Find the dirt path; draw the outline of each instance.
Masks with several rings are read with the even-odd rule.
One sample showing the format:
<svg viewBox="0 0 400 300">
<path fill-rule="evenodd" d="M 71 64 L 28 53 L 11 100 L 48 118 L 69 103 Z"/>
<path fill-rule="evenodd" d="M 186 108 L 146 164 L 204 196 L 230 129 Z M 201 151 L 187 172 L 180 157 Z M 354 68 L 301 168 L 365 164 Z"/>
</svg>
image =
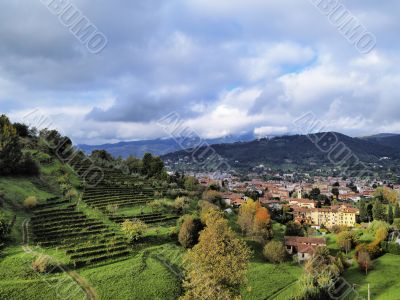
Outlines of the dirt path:
<svg viewBox="0 0 400 300">
<path fill-rule="evenodd" d="M 65 266 L 58 264 L 57 267 L 63 272 L 69 275 L 69 277 L 75 281 L 79 286 L 89 300 L 97 300 L 99 299 L 94 288 L 87 282 L 85 278 L 79 275 L 76 271 L 70 270 Z M 29 245 L 29 225 L 30 219 L 25 219 L 22 223 L 22 248 L 24 252 L 29 254 L 36 255 L 41 254 L 31 249 Z"/>
</svg>

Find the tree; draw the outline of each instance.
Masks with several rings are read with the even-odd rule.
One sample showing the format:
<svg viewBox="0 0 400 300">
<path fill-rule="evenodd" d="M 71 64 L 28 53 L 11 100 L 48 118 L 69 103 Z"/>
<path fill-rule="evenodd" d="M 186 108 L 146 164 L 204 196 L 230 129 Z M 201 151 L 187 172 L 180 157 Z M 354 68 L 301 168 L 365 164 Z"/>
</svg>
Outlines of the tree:
<svg viewBox="0 0 400 300">
<path fill-rule="evenodd" d="M 384 227 L 381 227 L 377 229 L 375 235 L 375 240 L 377 244 L 385 240 L 387 240 L 386 239 L 388 235 L 388 229 Z"/>
<path fill-rule="evenodd" d="M 305 234 L 305 232 L 303 227 L 301 224 L 291 221 L 286 224 L 285 236 L 304 236 Z"/>
<path fill-rule="evenodd" d="M 220 192 L 213 190 L 206 190 L 202 195 L 202 199 L 206 201 L 214 204 L 220 206 L 222 201 L 222 195 Z"/>
<path fill-rule="evenodd" d="M 311 259 L 306 262 L 304 268 L 306 275 L 313 277 L 313 284 L 321 294 L 325 296 L 329 288 L 334 285 L 335 280 L 340 276 L 344 269 L 343 265 L 340 259 L 338 259 L 330 255 L 328 247 L 317 247 Z M 328 297 L 321 297 L 321 299 L 328 299 Z"/>
<path fill-rule="evenodd" d="M 317 200 L 319 195 L 320 195 L 320 189 L 318 188 L 313 188 L 310 192 L 309 197 L 310 195 L 310 199 Z"/>
<path fill-rule="evenodd" d="M 357 260 L 358 263 L 360 268 L 365 271 L 366 276 L 368 274 L 368 270 L 370 269 L 372 265 L 372 261 L 368 252 L 369 251 L 362 251 L 358 253 Z"/>
<path fill-rule="evenodd" d="M 189 201 L 190 201 L 189 198 L 185 197 L 178 197 L 174 200 L 173 207 L 178 213 L 182 214 L 187 209 Z"/>
<path fill-rule="evenodd" d="M 184 182 L 184 186 L 186 190 L 193 191 L 197 190 L 199 182 L 198 181 L 196 177 L 190 176 L 186 176 Z"/>
<path fill-rule="evenodd" d="M 348 231 L 343 231 L 337 234 L 337 236 L 336 241 L 337 239 L 337 243 L 341 249 L 345 251 L 346 253 L 347 254 L 352 248 L 353 247 L 357 245 L 359 241 L 357 236 L 354 232 Z"/>
<path fill-rule="evenodd" d="M 331 192 L 336 198 L 337 201 L 339 194 L 339 189 L 337 187 L 333 187 L 335 188 L 332 188 Z"/>
<path fill-rule="evenodd" d="M 359 215 L 361 223 L 362 222 L 364 222 L 368 220 L 368 214 L 366 206 L 365 200 L 361 199 L 363 200 L 360 200 Z"/>
<path fill-rule="evenodd" d="M 19 136 L 24 138 L 29 136 L 29 127 L 27 125 L 20 123 L 14 123 L 13 126 L 15 128 L 18 135 Z"/>
<path fill-rule="evenodd" d="M 382 187 L 378 187 L 374 192 L 374 197 L 381 202 L 386 203 L 390 203 L 394 204 L 398 202 L 398 192 L 390 188 L 380 186 Z"/>
<path fill-rule="evenodd" d="M 203 226 L 200 219 L 197 217 L 191 216 L 187 216 L 184 220 L 181 226 L 178 236 L 178 240 L 181 245 L 185 248 L 191 248 L 198 243 L 199 235 L 200 231 L 203 230 Z"/>
<path fill-rule="evenodd" d="M 272 239 L 273 235 L 273 233 L 271 219 L 268 209 L 259 205 L 257 205 L 254 221 L 252 233 L 253 237 L 261 243 L 263 243 L 267 241 L 268 240 Z"/>
<path fill-rule="evenodd" d="M 286 250 L 284 244 L 278 241 L 270 241 L 264 246 L 263 253 L 264 257 L 269 261 L 273 263 L 280 263 L 284 262 L 287 256 Z"/>
<path fill-rule="evenodd" d="M 0 245 L 5 242 L 6 237 L 9 233 L 9 221 L 8 219 L 2 211 L 0 211 Z"/>
<path fill-rule="evenodd" d="M 134 242 L 140 239 L 143 235 L 147 229 L 148 227 L 145 223 L 137 219 L 133 219 L 135 220 L 126 220 L 123 222 L 121 226 L 123 231 L 127 238 L 130 243 Z"/>
<path fill-rule="evenodd" d="M 400 218 L 400 209 L 398 201 L 395 205 L 394 214 L 394 218 Z"/>
<path fill-rule="evenodd" d="M 373 218 L 375 220 L 386 220 L 385 208 L 381 202 L 376 200 L 372 210 Z"/>
<path fill-rule="evenodd" d="M 393 209 L 392 205 L 389 204 L 388 209 L 387 222 L 390 224 L 392 224 L 394 220 Z"/>
<path fill-rule="evenodd" d="M 95 160 L 107 161 L 109 162 L 113 161 L 113 159 L 112 155 L 105 150 L 95 150 L 91 153 L 90 157 L 94 159 Z"/>
<path fill-rule="evenodd" d="M 36 197 L 34 196 L 31 196 L 27 197 L 24 201 L 24 206 L 29 209 L 32 209 L 37 206 L 38 202 Z"/>
<path fill-rule="evenodd" d="M 199 243 L 189 250 L 185 257 L 187 263 L 186 270 L 187 268 L 186 277 L 183 285 L 186 291 L 183 299 L 191 300 L 210 299 L 238 299 L 240 296 L 240 287 L 244 283 L 251 252 L 244 241 L 238 239 L 230 228 L 227 221 L 222 217 L 221 213 L 214 211 L 212 217 L 207 218 L 206 227 L 200 234 Z"/>
<path fill-rule="evenodd" d="M 246 202 L 241 205 L 237 222 L 238 224 L 241 228 L 243 233 L 249 235 L 252 233 L 253 228 L 254 224 L 254 220 L 257 209 L 257 203 L 251 199 L 248 199 Z"/>
<path fill-rule="evenodd" d="M 160 157 L 153 157 L 151 153 L 145 153 L 143 158 L 142 161 L 142 167 L 141 174 L 150 177 L 155 177 L 160 178 L 164 171 L 164 164 Z"/>
<path fill-rule="evenodd" d="M 130 156 L 126 159 L 125 163 L 128 167 L 130 173 L 140 174 L 142 171 L 143 165 L 142 160 L 139 159 L 132 156 Z"/>
<path fill-rule="evenodd" d="M 0 174 L 4 175 L 15 174 L 17 170 L 18 165 L 22 158 L 22 153 L 18 135 L 16 130 L 5 115 L 1 115 L 0 118 Z"/>
</svg>

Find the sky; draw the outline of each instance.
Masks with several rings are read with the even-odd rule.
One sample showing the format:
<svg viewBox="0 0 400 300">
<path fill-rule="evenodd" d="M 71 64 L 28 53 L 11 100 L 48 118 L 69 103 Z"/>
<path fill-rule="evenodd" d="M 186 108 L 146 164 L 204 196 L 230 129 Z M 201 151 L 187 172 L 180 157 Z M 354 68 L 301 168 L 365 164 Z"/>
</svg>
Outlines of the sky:
<svg viewBox="0 0 400 300">
<path fill-rule="evenodd" d="M 35 111 L 52 121 L 52 125 L 76 143 L 96 144 L 109 142 L 161 138 L 169 135 L 159 125 L 159 120 L 172 113 L 179 115 L 183 124 L 206 139 L 253 131 L 258 136 L 301 132 L 295 122 L 305 114 L 312 114 L 323 126 L 324 131 L 333 130 L 353 136 L 360 136 L 386 132 L 400 133 L 400 38 L 400 1 L 355 0 L 336 2 L 376 39 L 376 45 L 364 54 L 340 32 L 324 4 L 316 5 L 320 0 L 124 0 L 105 1 L 71 0 L 72 5 L 108 40 L 104 49 L 98 53 L 91 52 L 85 43 L 77 39 L 48 5 L 52 0 L 0 0 L 0 112 L 9 115 L 13 121 L 23 121 L 30 114 Z"/>
</svg>

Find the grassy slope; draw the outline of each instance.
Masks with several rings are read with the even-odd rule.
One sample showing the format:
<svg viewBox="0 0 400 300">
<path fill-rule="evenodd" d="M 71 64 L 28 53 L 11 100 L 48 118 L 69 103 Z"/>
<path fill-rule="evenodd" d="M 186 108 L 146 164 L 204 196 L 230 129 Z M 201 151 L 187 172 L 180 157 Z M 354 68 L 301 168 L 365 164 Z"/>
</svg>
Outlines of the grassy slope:
<svg viewBox="0 0 400 300">
<path fill-rule="evenodd" d="M 22 237 L 22 221 L 30 217 L 31 213 L 23 208 L 23 200 L 29 196 L 36 196 L 40 202 L 44 202 L 47 198 L 59 196 L 56 180 L 62 167 L 58 161 L 41 168 L 41 178 L 9 177 L 0 177 L 0 189 L 5 195 L 5 204 L 2 210 L 9 216 L 17 215 L 17 222 L 13 229 L 11 238 L 0 259 L 0 299 L 55 299 L 61 297 L 65 298 L 64 291 L 59 289 L 60 284 L 64 287 L 70 278 L 65 274 L 57 274 L 38 277 L 30 268 L 35 255 L 25 253 L 21 247 Z M 143 251 L 148 251 L 151 242 L 138 248 L 148 248 L 135 253 L 130 259 L 108 264 L 100 264 L 77 270 L 80 275 L 85 277 L 98 293 L 100 299 L 176 299 L 180 292 L 179 280 L 161 263 L 150 256 L 146 258 L 144 270 L 140 268 Z M 167 236 L 174 228 L 154 226 L 145 236 L 151 239 L 156 239 L 163 235 Z M 101 219 L 110 225 L 118 227 L 115 223 L 110 222 L 103 214 L 92 210 L 82 202 L 78 207 L 91 217 Z M 46 248 L 39 251 L 56 258 L 62 264 L 66 258 L 62 251 Z M 70 177 L 75 187 L 79 187 L 79 179 L 70 172 Z M 167 252 L 172 255 L 181 248 L 174 246 L 170 246 Z M 84 295 L 80 293 L 73 299 L 85 299 Z"/>
<path fill-rule="evenodd" d="M 396 300 L 400 298 L 400 275 L 399 271 L 400 261 L 400 256 L 390 254 L 386 254 L 374 261 L 373 268 L 366 277 L 355 264 L 345 272 L 345 279 L 352 284 L 356 284 L 356 289 L 362 297 L 366 298 L 367 294 L 368 282 L 370 285 L 372 299 L 381 300 Z"/>
<path fill-rule="evenodd" d="M 124 261 L 95 268 L 88 268 L 81 271 L 80 274 L 85 277 L 96 290 L 101 299 L 144 299 L 142 300 L 151 299 L 177 299 L 180 293 L 180 286 L 179 281 L 172 272 L 171 272 L 157 260 L 152 257 L 152 252 L 157 248 L 143 250 L 133 257 Z M 173 256 L 173 253 L 179 251 L 177 247 L 172 246 L 168 250 Z"/>
</svg>

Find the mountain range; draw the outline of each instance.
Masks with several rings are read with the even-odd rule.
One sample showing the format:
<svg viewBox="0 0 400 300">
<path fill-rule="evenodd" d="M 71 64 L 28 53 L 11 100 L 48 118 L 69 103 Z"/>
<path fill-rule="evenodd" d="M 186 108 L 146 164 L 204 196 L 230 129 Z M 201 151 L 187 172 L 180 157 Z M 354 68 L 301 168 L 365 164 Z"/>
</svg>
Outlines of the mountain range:
<svg viewBox="0 0 400 300">
<path fill-rule="evenodd" d="M 181 150 L 184 148 L 188 148 L 193 145 L 191 141 L 183 137 L 175 139 L 171 138 L 163 139 L 146 140 L 122 142 L 112 144 L 90 145 L 81 144 L 77 147 L 87 154 L 89 154 L 94 150 L 105 150 L 115 157 L 122 156 L 120 157 L 126 158 L 131 155 L 137 157 L 142 157 L 147 151 L 154 155 L 161 156 L 173 152 Z M 256 139 L 256 136 L 251 132 L 247 132 L 239 135 L 229 135 L 219 138 L 202 140 L 202 142 L 210 145 L 236 142 L 240 141 L 244 142 Z M 188 147 L 184 146 L 188 144 Z"/>
<path fill-rule="evenodd" d="M 288 135 L 257 139 L 251 132 L 240 135 L 233 135 L 222 138 L 203 140 L 206 144 L 211 145 L 214 151 L 227 162 L 238 168 L 251 168 L 259 165 L 282 166 L 280 165 L 315 166 L 329 164 L 328 150 L 335 144 L 342 144 L 361 161 L 369 163 L 388 163 L 392 165 L 400 161 L 400 134 L 385 133 L 363 137 L 352 137 L 336 132 L 328 132 L 311 135 Z M 185 148 L 190 148 L 191 142 L 183 138 L 175 139 L 162 139 L 126 142 L 91 146 L 87 145 L 78 145 L 80 149 L 87 153 L 97 149 L 105 149 L 115 157 L 120 156 L 125 158 L 130 155 L 141 157 L 146 152 L 161 156 L 168 165 L 173 166 L 183 162 L 183 168 L 189 167 L 191 163 L 187 160 L 189 155 Z M 318 140 L 317 145 L 310 139 Z M 199 151 L 205 150 L 203 146 Z"/>
<path fill-rule="evenodd" d="M 310 135 L 292 135 L 260 139 L 247 142 L 239 142 L 228 144 L 217 144 L 212 146 L 213 150 L 224 160 L 237 169 L 250 168 L 260 165 L 273 166 L 291 165 L 292 166 L 314 166 L 317 168 L 323 165 L 329 165 L 337 153 L 339 162 L 347 153 L 353 153 L 361 162 L 372 163 L 387 164 L 391 166 L 396 166 L 396 162 L 400 159 L 400 135 L 382 135 L 359 138 L 347 136 L 343 134 L 334 132 L 327 132 Z M 177 151 L 179 152 L 170 153 L 161 157 L 171 166 L 182 164 L 186 166 L 195 165 L 191 163 L 190 152 L 186 151 Z M 340 154 L 338 149 L 346 149 L 346 151 Z M 200 149 L 196 152 L 200 153 L 206 149 Z"/>
</svg>

